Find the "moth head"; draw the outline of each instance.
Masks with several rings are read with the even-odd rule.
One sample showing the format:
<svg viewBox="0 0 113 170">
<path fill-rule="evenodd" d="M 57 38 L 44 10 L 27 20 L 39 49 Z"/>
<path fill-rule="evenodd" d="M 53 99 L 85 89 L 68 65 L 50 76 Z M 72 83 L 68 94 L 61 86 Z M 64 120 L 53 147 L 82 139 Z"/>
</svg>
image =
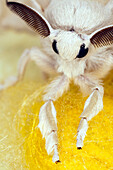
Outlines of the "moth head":
<svg viewBox="0 0 113 170">
<path fill-rule="evenodd" d="M 88 53 L 88 47 L 90 42 L 87 38 L 86 40 L 82 38 L 81 39 L 81 35 L 78 35 L 75 31 L 71 31 L 57 30 L 57 31 L 56 35 L 52 36 L 50 34 L 50 36 L 52 43 L 52 47 L 55 53 L 57 53 L 63 60 L 67 60 L 70 61 L 75 60 L 77 58 L 81 58 L 85 57 Z"/>
<path fill-rule="evenodd" d="M 81 59 L 88 56 L 91 46 L 93 45 L 94 48 L 103 48 L 104 46 L 108 46 L 113 44 L 113 25 L 106 27 L 96 31 L 89 36 L 87 36 L 75 33 L 77 31 L 72 29 L 68 31 L 58 30 L 54 30 L 46 19 L 37 11 L 26 5 L 20 4 L 22 3 L 13 2 L 9 2 L 6 0 L 6 3 L 9 8 L 16 14 L 20 16 L 32 29 L 38 33 L 43 37 L 48 37 L 51 39 L 52 47 L 55 53 L 61 57 L 62 59 L 70 61 L 78 58 Z"/>
<path fill-rule="evenodd" d="M 43 37 L 48 37 L 51 39 L 52 47 L 55 53 L 56 53 L 62 58 L 68 60 L 73 60 L 78 55 L 78 57 L 84 57 L 82 56 L 81 55 L 82 53 L 85 48 L 85 44 L 82 42 L 80 37 L 72 30 L 68 31 L 54 30 L 46 19 L 37 11 L 26 5 L 20 3 L 14 2 L 9 2 L 6 0 L 6 3 L 7 5 L 10 9 L 12 11 L 25 21 L 34 31 L 38 33 Z M 80 51 L 80 56 L 79 54 Z"/>
<path fill-rule="evenodd" d="M 102 48 L 106 47 L 111 46 L 113 45 L 113 25 L 109 25 L 109 26 L 104 27 L 98 30 L 97 30 L 90 35 L 81 34 L 77 34 L 76 31 L 72 30 L 68 31 L 61 31 L 61 30 L 53 37 L 53 41 L 52 45 L 53 49 L 56 53 L 60 55 L 60 57 L 66 60 L 71 60 L 78 59 L 76 58 L 82 59 L 92 54 L 90 53 L 95 51 L 92 51 L 92 47 L 93 45 L 93 50 L 98 51 L 96 50 Z M 50 36 L 51 38 L 51 35 Z"/>
</svg>

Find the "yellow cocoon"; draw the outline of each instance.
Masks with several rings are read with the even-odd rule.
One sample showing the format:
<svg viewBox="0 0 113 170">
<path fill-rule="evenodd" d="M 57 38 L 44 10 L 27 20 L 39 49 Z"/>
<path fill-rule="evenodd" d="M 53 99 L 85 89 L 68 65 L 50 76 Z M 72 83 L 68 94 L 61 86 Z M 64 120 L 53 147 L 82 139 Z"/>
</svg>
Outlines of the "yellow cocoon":
<svg viewBox="0 0 113 170">
<path fill-rule="evenodd" d="M 84 146 L 82 150 L 76 150 L 76 138 L 77 128 L 79 124 L 80 119 L 79 117 L 82 112 L 85 100 L 77 87 L 73 85 L 71 85 L 70 89 L 60 98 L 54 103 L 57 112 L 58 132 L 58 142 L 59 140 L 58 149 L 61 162 L 62 163 L 56 164 L 52 162 L 52 157 L 47 155 L 45 148 L 45 139 L 43 139 L 40 131 L 37 127 L 39 120 L 39 112 L 40 108 L 43 104 L 42 97 L 43 91 L 47 85 L 42 86 L 33 81 L 29 81 L 25 80 L 10 88 L 1 92 L 0 95 L 0 169 L 4 170 L 6 169 L 11 170 L 15 169 L 17 170 L 24 169 L 35 170 L 39 169 L 44 170 L 48 169 L 55 170 L 66 170 L 72 170 L 76 169 L 79 170 L 86 169 L 90 170 L 97 169 L 107 170 L 113 169 L 113 89 L 113 71 L 111 74 L 107 77 L 105 81 L 104 109 L 95 117 L 89 122 L 89 128 L 86 135 L 84 142 Z"/>
</svg>

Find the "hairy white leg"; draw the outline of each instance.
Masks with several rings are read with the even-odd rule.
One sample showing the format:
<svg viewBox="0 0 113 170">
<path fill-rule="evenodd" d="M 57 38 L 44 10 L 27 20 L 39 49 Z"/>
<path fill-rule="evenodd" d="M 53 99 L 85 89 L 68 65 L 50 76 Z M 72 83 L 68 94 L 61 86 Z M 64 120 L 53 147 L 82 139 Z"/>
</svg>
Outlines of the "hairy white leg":
<svg viewBox="0 0 113 170">
<path fill-rule="evenodd" d="M 54 60 L 53 60 L 43 53 L 40 49 L 36 48 L 32 48 L 31 50 L 27 49 L 24 51 L 19 60 L 17 70 L 17 76 L 13 76 L 9 77 L 5 80 L 3 84 L 0 84 L 0 90 L 2 90 L 16 84 L 17 82 L 23 78 L 25 71 L 27 65 L 30 60 L 32 60 L 36 62 L 36 63 L 46 74 L 55 73 L 54 64 Z"/>
<path fill-rule="evenodd" d="M 21 79 L 22 79 L 23 76 L 27 65 L 30 60 L 34 61 L 38 66 L 39 68 L 40 66 L 41 70 L 47 74 L 53 74 L 54 71 L 55 73 L 55 68 L 54 70 L 55 64 L 54 65 L 55 61 L 40 50 L 39 48 L 35 47 L 30 50 L 25 50 L 25 51 L 20 58 L 20 59 L 18 63 L 18 78 Z"/>
<path fill-rule="evenodd" d="M 52 74 L 56 73 L 55 68 L 56 61 L 51 57 L 49 56 L 44 52 L 40 49 L 36 47 L 35 47 L 33 48 L 32 48 L 30 53 L 31 57 L 31 61 L 32 60 L 39 66 L 37 67 L 41 67 L 39 68 L 44 72 L 48 74 Z"/>
<path fill-rule="evenodd" d="M 30 50 L 26 49 L 21 56 L 18 63 L 17 69 L 17 73 L 18 75 L 17 74 L 18 80 L 21 80 L 22 79 L 25 72 L 26 67 L 28 63 L 29 62 L 31 57 L 30 54 Z"/>
<path fill-rule="evenodd" d="M 20 58 L 18 64 L 18 71 L 17 69 L 18 74 L 16 78 L 16 76 L 11 76 L 7 78 L 4 82 L 4 84 L 0 84 L 0 90 L 2 90 L 16 84 L 20 79 L 22 79 L 25 69 L 27 64 L 30 59 L 29 50 L 25 50 L 21 57 Z"/>
<path fill-rule="evenodd" d="M 45 136 L 46 144 L 46 148 L 47 152 L 49 155 L 53 153 L 54 153 L 53 160 L 53 162 L 55 162 L 59 161 L 59 158 L 57 148 L 58 141 L 57 136 L 57 127 L 56 112 L 52 101 L 50 100 L 47 102 L 41 107 L 39 115 L 39 123 L 38 127 L 39 127 L 41 132 L 43 136 L 43 139 Z"/>
<path fill-rule="evenodd" d="M 59 162 L 59 157 L 57 148 L 58 144 L 57 133 L 57 126 L 56 111 L 52 101 L 57 99 L 58 97 L 62 96 L 62 93 L 66 90 L 68 89 L 69 85 L 69 81 L 67 77 L 63 76 L 60 76 L 50 84 L 46 91 L 47 92 L 44 96 L 43 100 L 47 102 L 41 107 L 39 115 L 39 123 L 38 127 L 39 127 L 43 137 L 45 138 L 46 142 L 46 149 L 48 154 L 53 154 L 53 162 Z"/>
<path fill-rule="evenodd" d="M 92 83 L 87 79 L 86 78 L 87 85 L 86 85 L 87 87 L 89 83 L 89 88 L 90 88 L 92 92 L 91 94 L 86 101 L 84 107 L 84 109 L 80 117 L 81 117 L 81 119 L 77 132 L 77 143 L 76 145 L 78 149 L 81 149 L 83 146 L 83 142 L 86 135 L 86 134 L 88 127 L 88 121 L 89 121 L 100 112 L 103 108 L 103 92 L 104 94 L 103 87 L 101 86 L 97 86 L 93 87 L 94 85 L 93 81 Z"/>
</svg>

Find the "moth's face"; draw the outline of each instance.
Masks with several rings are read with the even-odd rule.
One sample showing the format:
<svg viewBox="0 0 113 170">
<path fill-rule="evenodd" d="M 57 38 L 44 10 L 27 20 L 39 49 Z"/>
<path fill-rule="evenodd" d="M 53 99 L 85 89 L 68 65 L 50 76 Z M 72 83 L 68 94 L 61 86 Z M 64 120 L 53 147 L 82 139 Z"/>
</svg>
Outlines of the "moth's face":
<svg viewBox="0 0 113 170">
<path fill-rule="evenodd" d="M 89 41 L 84 40 L 82 36 L 77 34 L 73 31 L 59 31 L 56 35 L 52 37 L 52 46 L 54 51 L 64 60 L 66 60 L 71 61 L 76 59 L 77 58 L 81 58 L 85 57 L 88 53 L 88 49 Z"/>
<path fill-rule="evenodd" d="M 113 45 L 113 25 L 110 25 L 102 28 L 94 32 L 90 35 L 84 36 L 86 35 L 77 34 L 75 30 L 72 29 L 69 31 L 54 30 L 46 19 L 37 11 L 28 6 L 24 5 L 20 3 L 14 2 L 9 2 L 6 0 L 6 3 L 9 8 L 16 14 L 20 16 L 26 23 L 43 37 L 47 37 L 49 36 L 52 42 L 52 46 L 54 51 L 63 59 L 65 60 L 72 61 L 78 58 L 83 59 L 81 58 L 87 57 L 88 53 L 90 56 L 89 51 L 89 45 L 91 45 L 92 44 L 95 49 L 98 48 L 102 48 L 104 47 Z M 74 5 L 70 3 L 71 2 L 66 0 L 66 2 L 68 2 L 72 6 Z M 62 16 L 64 16 L 64 20 L 65 18 L 65 13 L 63 13 Z M 68 26 L 71 24 L 70 23 L 66 25 Z M 90 48 L 90 53 L 91 51 L 91 46 Z M 76 12 L 75 10 L 74 8 L 74 12 Z M 67 11 L 66 9 L 66 13 L 67 15 Z"/>
<path fill-rule="evenodd" d="M 51 39 L 54 52 L 58 54 L 63 60 L 72 61 L 76 60 L 77 58 L 81 59 L 81 60 L 91 54 L 92 49 L 91 46 L 92 44 L 95 49 L 97 48 L 101 48 L 113 45 L 113 25 L 110 25 L 102 28 L 94 32 L 90 35 L 85 35 L 77 34 L 75 29 L 74 31 L 73 28 L 69 31 L 58 30 L 54 30 L 46 19 L 37 11 L 28 6 L 24 5 L 20 3 L 14 2 L 10 2 L 6 1 L 7 6 L 16 14 L 20 16 L 29 26 L 37 32 L 43 37 L 48 37 Z M 64 16 L 64 20 L 65 18 L 65 13 L 63 13 L 62 16 Z M 69 0 L 69 2 L 66 0 L 69 4 L 71 4 Z M 71 24 L 70 23 L 66 25 L 68 26 Z M 74 12 L 76 12 L 75 10 L 74 8 Z M 67 11 L 66 9 L 66 13 L 67 15 Z M 90 47 L 90 51 L 89 49 Z"/>
</svg>

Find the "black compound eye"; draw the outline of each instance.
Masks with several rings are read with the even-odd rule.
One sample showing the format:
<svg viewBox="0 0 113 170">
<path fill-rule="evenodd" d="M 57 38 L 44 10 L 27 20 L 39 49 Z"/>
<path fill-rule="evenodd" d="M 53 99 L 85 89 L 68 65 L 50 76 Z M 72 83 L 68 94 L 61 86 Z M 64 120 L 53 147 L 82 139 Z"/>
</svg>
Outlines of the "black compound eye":
<svg viewBox="0 0 113 170">
<path fill-rule="evenodd" d="M 78 53 L 77 58 L 82 58 L 86 56 L 88 52 L 89 49 L 87 48 L 85 48 L 85 44 L 82 44 L 80 48 L 79 55 Z"/>
<path fill-rule="evenodd" d="M 59 54 L 59 52 L 57 48 L 57 41 L 55 39 L 52 44 L 52 47 L 55 53 Z"/>
</svg>

